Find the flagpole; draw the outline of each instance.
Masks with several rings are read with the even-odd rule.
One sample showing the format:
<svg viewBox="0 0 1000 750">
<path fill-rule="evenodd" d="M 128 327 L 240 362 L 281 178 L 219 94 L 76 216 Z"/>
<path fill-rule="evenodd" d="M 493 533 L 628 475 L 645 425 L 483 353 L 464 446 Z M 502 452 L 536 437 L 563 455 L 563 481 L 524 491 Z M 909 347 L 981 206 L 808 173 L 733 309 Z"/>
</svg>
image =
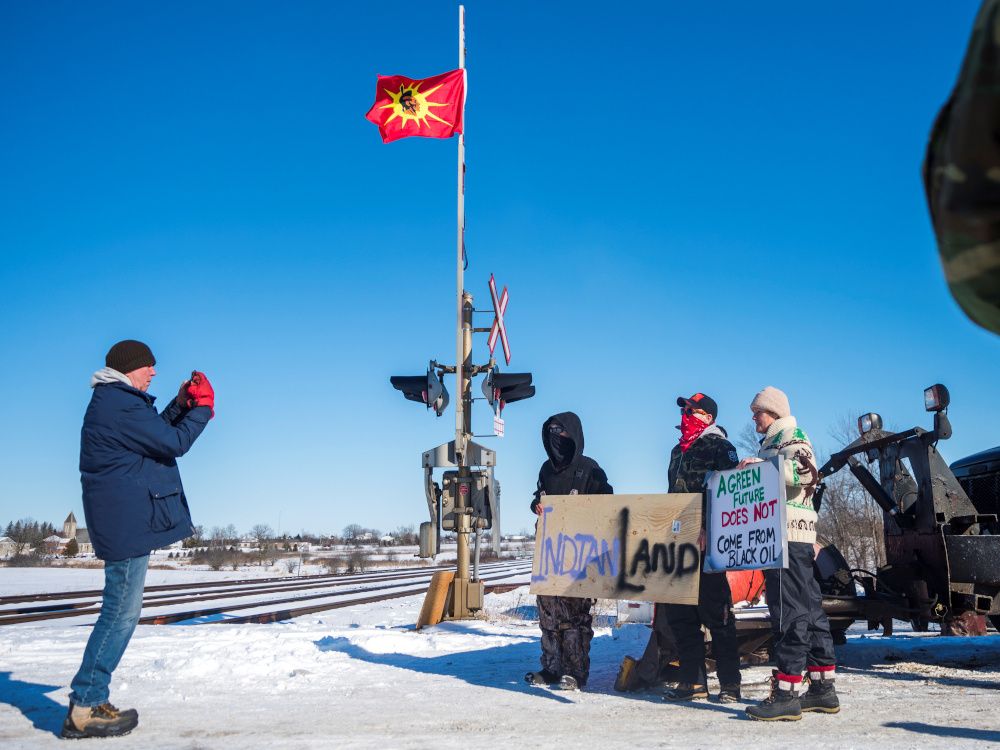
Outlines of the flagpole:
<svg viewBox="0 0 1000 750">
<path fill-rule="evenodd" d="M 463 371 L 464 351 L 463 319 L 464 271 L 464 226 L 465 222 L 464 199 L 465 146 L 463 132 L 459 134 L 457 152 L 458 156 L 457 177 L 457 324 L 456 347 L 456 440 L 455 448 L 457 462 L 461 467 L 466 450 L 465 439 L 465 413 L 463 381 L 465 375 Z M 465 6 L 459 5 L 459 68 L 465 70 Z M 464 97 L 462 107 L 463 128 L 464 132 Z"/>
<path fill-rule="evenodd" d="M 458 471 L 455 501 L 456 531 L 456 572 L 451 588 L 451 617 L 457 619 L 470 618 L 473 609 L 481 608 L 482 584 L 471 585 L 469 571 L 470 566 L 469 537 L 471 530 L 471 518 L 469 508 L 472 498 L 472 482 L 468 452 L 471 434 L 472 321 L 472 296 L 464 291 L 464 239 L 465 217 L 464 203 L 465 181 L 465 154 L 464 133 L 460 133 L 458 141 L 457 202 L 457 240 L 456 259 L 457 281 L 456 390 L 456 424 L 455 461 Z M 459 66 L 465 77 L 465 8 L 459 5 Z M 462 115 L 464 124 L 465 85 L 463 85 Z M 470 608 L 472 598 L 476 604 Z"/>
</svg>

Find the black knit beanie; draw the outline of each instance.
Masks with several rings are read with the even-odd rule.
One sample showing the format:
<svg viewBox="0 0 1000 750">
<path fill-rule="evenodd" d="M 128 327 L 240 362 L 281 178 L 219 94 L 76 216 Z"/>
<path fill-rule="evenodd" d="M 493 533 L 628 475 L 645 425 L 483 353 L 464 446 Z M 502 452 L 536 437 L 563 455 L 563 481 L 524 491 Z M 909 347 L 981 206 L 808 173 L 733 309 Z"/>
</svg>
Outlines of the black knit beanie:
<svg viewBox="0 0 1000 750">
<path fill-rule="evenodd" d="M 106 355 L 106 366 L 125 374 L 143 367 L 155 365 L 156 361 L 149 347 L 144 343 L 134 340 L 123 340 L 113 345 Z"/>
</svg>

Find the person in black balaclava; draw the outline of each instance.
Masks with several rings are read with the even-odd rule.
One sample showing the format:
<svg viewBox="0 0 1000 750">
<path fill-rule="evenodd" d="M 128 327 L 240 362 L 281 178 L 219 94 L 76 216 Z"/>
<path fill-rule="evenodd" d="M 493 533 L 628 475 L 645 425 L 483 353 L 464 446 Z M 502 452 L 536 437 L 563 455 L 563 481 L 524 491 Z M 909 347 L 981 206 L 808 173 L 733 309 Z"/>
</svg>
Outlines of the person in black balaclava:
<svg viewBox="0 0 1000 750">
<path fill-rule="evenodd" d="M 557 684 L 564 689 L 584 688 L 589 675 L 589 648 L 593 634 L 591 608 L 595 600 L 585 598 L 538 595 L 537 602 L 542 639 L 541 671 L 528 673 L 524 679 L 530 684 Z M 568 495 L 613 494 L 605 473 L 596 461 L 583 455 L 584 439 L 580 418 L 570 411 L 549 417 L 542 425 L 542 441 L 548 457 L 541 467 L 531 510 L 540 516 L 544 495 Z"/>
</svg>

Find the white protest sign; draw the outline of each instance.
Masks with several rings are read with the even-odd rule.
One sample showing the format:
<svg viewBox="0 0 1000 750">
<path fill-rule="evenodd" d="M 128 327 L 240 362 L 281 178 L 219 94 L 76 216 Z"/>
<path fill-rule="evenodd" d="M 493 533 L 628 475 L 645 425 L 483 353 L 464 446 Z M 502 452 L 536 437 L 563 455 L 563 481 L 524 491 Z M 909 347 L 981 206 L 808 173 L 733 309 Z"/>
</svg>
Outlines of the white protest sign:
<svg viewBox="0 0 1000 750">
<path fill-rule="evenodd" d="M 787 568 L 786 498 L 783 461 L 780 455 L 768 460 L 751 464 L 744 468 L 709 473 L 706 478 L 708 518 L 704 570 L 710 572 L 729 570 Z"/>
<path fill-rule="evenodd" d="M 697 542 L 701 525 L 701 495 L 690 493 L 647 495 L 591 495 L 543 496 L 540 508 L 541 516 L 536 525 L 536 542 L 530 593 L 589 598 L 634 599 L 661 603 L 698 604 L 700 557 Z"/>
</svg>

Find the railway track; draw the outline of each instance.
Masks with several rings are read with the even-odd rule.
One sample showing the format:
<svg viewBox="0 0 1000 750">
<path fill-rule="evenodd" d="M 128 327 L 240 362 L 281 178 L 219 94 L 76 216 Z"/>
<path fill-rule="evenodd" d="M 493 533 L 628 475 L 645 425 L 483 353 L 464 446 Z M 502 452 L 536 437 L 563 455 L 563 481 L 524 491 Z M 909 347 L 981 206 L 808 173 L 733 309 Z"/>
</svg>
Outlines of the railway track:
<svg viewBox="0 0 1000 750">
<path fill-rule="evenodd" d="M 425 589 L 433 574 L 451 566 L 434 566 L 417 570 L 398 569 L 346 576 L 323 575 L 292 578 L 275 578 L 149 586 L 144 591 L 140 624 L 205 623 L 268 623 L 329 610 L 420 594 Z M 60 619 L 74 619 L 70 624 L 92 624 L 100 610 L 101 590 L 83 590 L 0 597 L 0 626 Z M 505 561 L 480 565 L 480 576 L 489 591 L 526 584 L 530 573 L 530 561 Z M 193 609 L 185 608 L 191 604 L 204 605 Z"/>
</svg>

